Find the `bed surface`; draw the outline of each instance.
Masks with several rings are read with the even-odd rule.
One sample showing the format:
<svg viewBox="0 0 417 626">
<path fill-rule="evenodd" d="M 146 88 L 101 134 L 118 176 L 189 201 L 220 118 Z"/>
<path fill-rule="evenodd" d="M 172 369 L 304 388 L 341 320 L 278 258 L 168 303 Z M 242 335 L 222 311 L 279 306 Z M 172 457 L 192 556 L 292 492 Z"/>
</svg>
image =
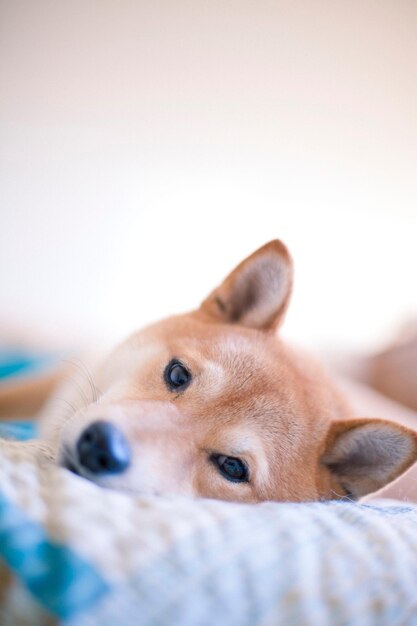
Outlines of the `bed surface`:
<svg viewBox="0 0 417 626">
<path fill-rule="evenodd" d="M 47 449 L 35 440 L 23 442 L 0 440 L 0 624 L 46 624 L 51 616 L 56 622 L 73 626 L 105 625 L 179 625 L 190 626 L 220 624 L 249 626 L 272 625 L 369 625 L 417 625 L 417 507 L 389 500 L 358 505 L 350 502 L 242 505 L 215 501 L 133 496 L 104 490 L 51 464 Z"/>
</svg>

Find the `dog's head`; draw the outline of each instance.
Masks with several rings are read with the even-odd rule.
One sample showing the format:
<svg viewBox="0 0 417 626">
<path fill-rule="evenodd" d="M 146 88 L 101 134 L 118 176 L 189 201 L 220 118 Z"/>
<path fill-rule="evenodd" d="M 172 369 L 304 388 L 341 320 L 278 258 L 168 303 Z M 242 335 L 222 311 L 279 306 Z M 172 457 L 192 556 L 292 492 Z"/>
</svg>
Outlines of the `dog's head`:
<svg viewBox="0 0 417 626">
<path fill-rule="evenodd" d="M 300 501 L 349 496 L 358 497 L 378 489 L 396 477 L 417 460 L 417 434 L 389 421 L 373 419 L 351 419 L 350 410 L 317 364 L 284 344 L 277 334 L 289 302 L 292 284 L 292 262 L 286 247 L 279 241 L 272 241 L 243 261 L 196 311 L 164 320 L 133 335 L 107 359 L 97 377 L 98 398 L 70 400 L 79 408 L 57 429 L 58 460 L 67 467 L 100 485 L 141 493 L 193 495 L 239 501 L 284 500 Z"/>
</svg>

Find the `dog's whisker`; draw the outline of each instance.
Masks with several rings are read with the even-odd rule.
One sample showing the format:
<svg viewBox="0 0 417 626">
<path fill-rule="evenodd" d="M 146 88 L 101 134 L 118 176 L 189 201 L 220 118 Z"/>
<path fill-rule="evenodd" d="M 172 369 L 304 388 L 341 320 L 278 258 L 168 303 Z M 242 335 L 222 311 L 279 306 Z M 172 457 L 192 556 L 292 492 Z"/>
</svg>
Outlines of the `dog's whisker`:
<svg viewBox="0 0 417 626">
<path fill-rule="evenodd" d="M 92 402 L 97 402 L 98 398 L 98 391 L 90 373 L 84 363 L 79 359 L 67 359 L 63 361 L 74 367 L 77 373 L 88 383 L 90 390 L 90 396 L 87 395 L 85 389 L 81 383 L 76 380 L 76 374 L 71 378 L 71 382 L 78 390 L 83 401 L 85 405 L 89 404 Z"/>
<path fill-rule="evenodd" d="M 74 413 L 76 412 L 76 408 L 75 407 L 71 402 L 64 398 L 56 398 L 57 403 L 58 402 L 65 403 Z"/>
<path fill-rule="evenodd" d="M 84 371 L 90 386 L 92 392 L 93 398 L 93 402 L 97 402 L 99 394 L 102 395 L 102 393 L 98 388 L 94 381 L 91 373 L 84 361 L 82 361 L 79 357 L 77 360 L 79 364 L 80 369 L 82 368 L 81 372 L 82 371 Z"/>
<path fill-rule="evenodd" d="M 347 494 L 341 494 L 332 489 L 331 488 L 330 493 L 334 495 L 342 501 L 346 501 L 351 502 L 357 504 L 357 501 L 349 495 Z"/>
</svg>

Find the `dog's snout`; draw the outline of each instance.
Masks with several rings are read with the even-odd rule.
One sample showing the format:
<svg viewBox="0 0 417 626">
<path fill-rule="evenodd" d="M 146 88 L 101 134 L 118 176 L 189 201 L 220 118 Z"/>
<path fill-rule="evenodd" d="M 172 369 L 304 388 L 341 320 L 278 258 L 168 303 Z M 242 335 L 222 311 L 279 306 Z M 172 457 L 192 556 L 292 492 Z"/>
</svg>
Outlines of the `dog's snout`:
<svg viewBox="0 0 417 626">
<path fill-rule="evenodd" d="M 103 421 L 96 421 L 87 427 L 81 434 L 77 443 L 77 453 L 79 464 L 90 472 L 96 475 L 103 474 L 111 474 L 122 473 L 129 467 L 131 459 L 131 454 L 129 446 L 123 434 L 119 429 L 109 422 Z"/>
</svg>

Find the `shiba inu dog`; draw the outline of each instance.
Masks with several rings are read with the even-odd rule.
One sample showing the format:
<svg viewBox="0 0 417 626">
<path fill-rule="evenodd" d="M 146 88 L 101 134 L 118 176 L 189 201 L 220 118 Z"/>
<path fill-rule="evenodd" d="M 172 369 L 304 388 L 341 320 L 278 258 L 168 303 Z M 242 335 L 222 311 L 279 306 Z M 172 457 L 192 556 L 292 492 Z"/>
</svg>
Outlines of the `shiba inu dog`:
<svg viewBox="0 0 417 626">
<path fill-rule="evenodd" d="M 52 401 L 42 420 L 42 433 L 52 444 L 58 464 L 104 487 L 146 494 L 177 494 L 246 502 L 269 500 L 304 501 L 350 497 L 357 498 L 374 491 L 396 478 L 417 460 L 417 435 L 413 430 L 386 420 L 354 417 L 347 403 L 318 364 L 309 357 L 285 344 L 278 334 L 290 300 L 293 276 L 292 260 L 284 244 L 276 239 L 262 247 L 242 262 L 196 310 L 160 321 L 136 333 L 119 346 L 94 373 L 94 384 L 64 392 L 70 409 L 60 419 Z"/>
</svg>

